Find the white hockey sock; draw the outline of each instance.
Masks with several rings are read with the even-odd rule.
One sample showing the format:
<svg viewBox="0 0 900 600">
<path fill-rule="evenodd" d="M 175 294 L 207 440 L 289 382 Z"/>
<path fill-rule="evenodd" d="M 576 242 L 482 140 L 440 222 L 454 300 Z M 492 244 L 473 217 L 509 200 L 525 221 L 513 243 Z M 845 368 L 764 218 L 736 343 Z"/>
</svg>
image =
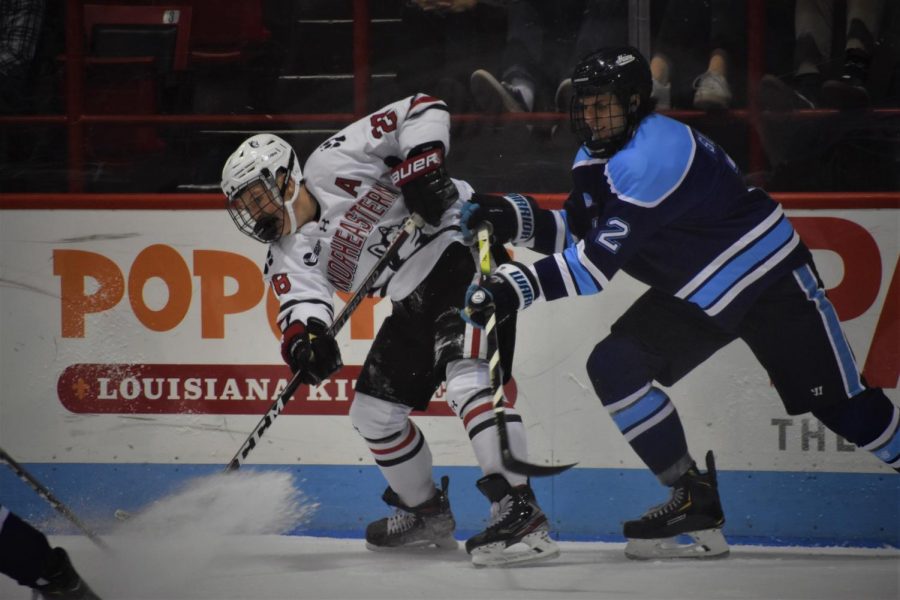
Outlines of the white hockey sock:
<svg viewBox="0 0 900 600">
<path fill-rule="evenodd" d="M 390 486 L 407 506 L 414 507 L 432 498 L 436 490 L 432 477 L 432 456 L 428 445 L 422 433 L 408 417 L 411 408 L 395 403 L 391 403 L 357 391 L 350 412 L 351 421 L 366 443 L 377 465 Z"/>
<path fill-rule="evenodd" d="M 510 472 L 503 467 L 500 453 L 499 436 L 494 421 L 493 410 L 486 413 L 487 421 L 475 418 L 466 427 L 478 462 L 485 475 L 496 473 L 502 474 L 512 486 L 524 485 L 528 481 L 526 476 Z M 518 413 L 512 408 L 505 409 L 509 445 L 512 453 L 518 460 L 527 460 L 527 444 L 524 426 Z"/>
<path fill-rule="evenodd" d="M 447 368 L 447 401 L 456 414 L 460 417 L 471 441 L 476 458 L 485 475 L 496 473 L 503 475 L 511 485 L 515 486 L 527 483 L 527 477 L 504 470 L 500 453 L 499 438 L 495 424 L 490 384 L 490 370 L 486 361 L 471 359 L 464 359 L 450 363 Z M 506 408 L 505 412 L 510 450 L 519 460 L 527 460 L 527 447 L 526 436 L 521 417 L 513 408 Z"/>
<path fill-rule="evenodd" d="M 407 427 L 395 438 L 385 442 L 366 441 L 380 470 L 390 486 L 407 506 L 414 507 L 432 498 L 436 490 L 432 476 L 432 456 L 426 440 L 421 432 L 412 421 L 407 421 Z"/>
</svg>

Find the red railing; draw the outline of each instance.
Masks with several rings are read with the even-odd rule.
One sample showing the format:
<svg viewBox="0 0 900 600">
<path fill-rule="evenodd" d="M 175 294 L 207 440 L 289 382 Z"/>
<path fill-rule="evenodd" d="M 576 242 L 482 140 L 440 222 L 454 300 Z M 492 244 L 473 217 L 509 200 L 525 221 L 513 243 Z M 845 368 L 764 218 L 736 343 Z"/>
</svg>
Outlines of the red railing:
<svg viewBox="0 0 900 600">
<path fill-rule="evenodd" d="M 223 210 L 225 197 L 216 193 L 164 193 L 156 194 L 114 193 L 97 194 L 89 193 L 0 193 L 0 210 L 91 210 Z M 772 193 L 773 197 L 787 209 L 900 209 L 900 192 L 811 192 L 807 193 Z M 567 194 L 532 194 L 543 208 L 561 208 Z"/>
</svg>

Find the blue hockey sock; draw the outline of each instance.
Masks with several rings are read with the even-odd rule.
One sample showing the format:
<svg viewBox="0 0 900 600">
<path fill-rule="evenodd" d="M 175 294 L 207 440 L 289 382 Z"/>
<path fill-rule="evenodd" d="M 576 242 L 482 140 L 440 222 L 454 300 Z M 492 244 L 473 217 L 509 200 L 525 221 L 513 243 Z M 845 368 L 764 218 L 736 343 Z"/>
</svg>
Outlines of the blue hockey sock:
<svg viewBox="0 0 900 600">
<path fill-rule="evenodd" d="M 684 430 L 676 409 L 667 395 L 660 389 L 648 384 L 624 398 L 605 405 L 614 421 L 633 449 L 664 485 L 671 485 L 694 464 L 688 453 Z"/>
</svg>

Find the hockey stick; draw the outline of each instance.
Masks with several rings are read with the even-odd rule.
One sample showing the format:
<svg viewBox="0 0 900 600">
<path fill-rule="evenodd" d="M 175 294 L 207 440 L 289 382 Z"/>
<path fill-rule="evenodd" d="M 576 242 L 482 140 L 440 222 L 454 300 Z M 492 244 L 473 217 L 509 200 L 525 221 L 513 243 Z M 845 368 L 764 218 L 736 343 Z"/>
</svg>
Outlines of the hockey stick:
<svg viewBox="0 0 900 600">
<path fill-rule="evenodd" d="M 424 225 L 424 219 L 414 212 L 403 224 L 401 229 L 354 294 L 349 299 L 330 327 L 328 333 L 333 336 L 339 332 L 365 297 L 410 236 Z M 264 433 L 281 413 L 293 394 L 300 385 L 302 372 L 298 371 L 293 376 L 284 390 L 262 418 L 226 467 L 225 473 L 239 469 L 249 454 L 256 446 Z"/>
<path fill-rule="evenodd" d="M 553 466 L 536 465 L 516 458 L 512 453 L 509 444 L 505 412 L 499 348 L 499 340 L 495 311 L 491 310 L 485 329 L 488 341 L 490 376 L 493 395 L 492 399 L 494 415 L 494 419 L 498 432 L 502 462 L 505 468 L 521 475 L 538 477 L 555 475 L 564 472 L 578 463 Z M 477 228 L 477 237 L 481 275 L 484 280 L 490 275 L 490 240 L 491 226 L 489 222 L 484 222 Z"/>
<path fill-rule="evenodd" d="M 39 496 L 45 500 L 56 510 L 83 532 L 91 541 L 104 550 L 110 550 L 109 546 L 93 531 L 89 528 L 64 504 L 33 476 L 27 471 L 4 450 L 0 447 L 0 460 L 8 466 L 20 479 L 31 487 Z"/>
</svg>

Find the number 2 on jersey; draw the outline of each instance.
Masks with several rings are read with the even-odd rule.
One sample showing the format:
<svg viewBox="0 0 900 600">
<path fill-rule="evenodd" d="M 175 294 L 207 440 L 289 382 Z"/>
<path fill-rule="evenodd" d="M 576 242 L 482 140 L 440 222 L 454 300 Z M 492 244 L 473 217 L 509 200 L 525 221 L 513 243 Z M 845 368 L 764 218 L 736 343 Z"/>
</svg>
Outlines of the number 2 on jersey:
<svg viewBox="0 0 900 600">
<path fill-rule="evenodd" d="M 630 231 L 630 226 L 624 221 L 618 218 L 614 217 L 605 222 L 609 229 L 601 230 L 595 239 L 596 243 L 601 245 L 613 253 L 617 252 L 621 245 L 620 240 L 628 235 Z"/>
<path fill-rule="evenodd" d="M 377 113 L 371 116 L 370 121 L 372 128 L 371 132 L 374 138 L 379 139 L 386 133 L 394 131 L 398 126 L 396 113 L 392 110 L 381 113 Z"/>
</svg>

